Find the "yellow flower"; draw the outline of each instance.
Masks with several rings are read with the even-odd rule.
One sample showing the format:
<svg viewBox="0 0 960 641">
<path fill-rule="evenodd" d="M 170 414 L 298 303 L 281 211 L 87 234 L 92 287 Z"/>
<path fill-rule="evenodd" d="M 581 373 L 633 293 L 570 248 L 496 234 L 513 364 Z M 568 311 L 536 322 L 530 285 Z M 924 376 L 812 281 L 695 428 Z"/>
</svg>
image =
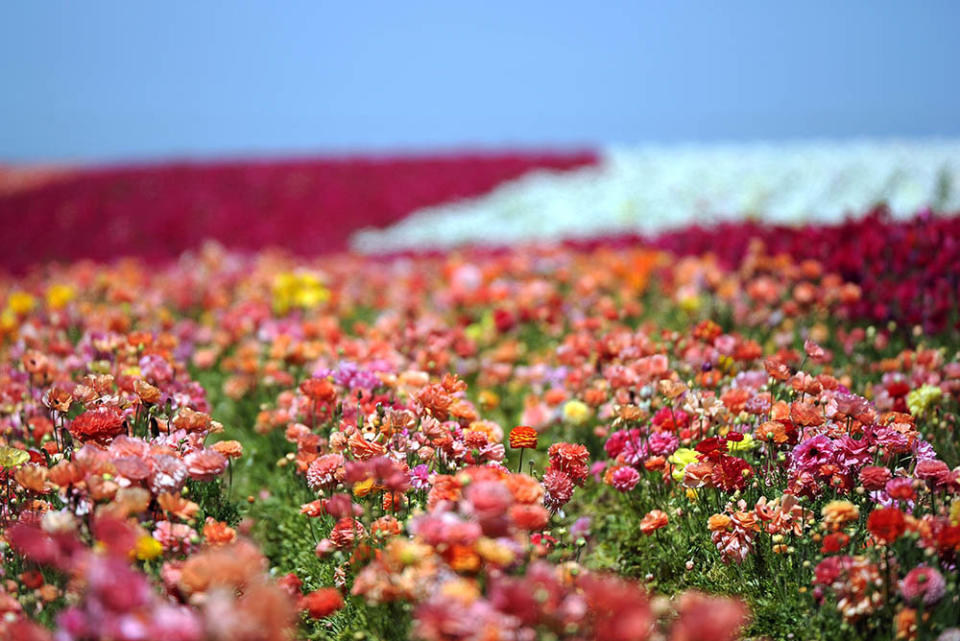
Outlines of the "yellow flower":
<svg viewBox="0 0 960 641">
<path fill-rule="evenodd" d="M 7 306 L 14 314 L 19 315 L 25 314 L 33 310 L 36 304 L 36 299 L 28 292 L 17 291 L 10 294 L 7 302 Z"/>
<path fill-rule="evenodd" d="M 590 417 L 590 408 L 584 402 L 577 400 L 571 400 L 564 405 L 563 410 L 564 419 L 572 423 L 579 425 L 585 422 Z"/>
<path fill-rule="evenodd" d="M 375 482 L 372 477 L 353 485 L 353 492 L 355 496 L 362 497 L 367 495 L 373 490 Z"/>
<path fill-rule="evenodd" d="M 429 556 L 433 549 L 428 545 L 423 544 L 398 538 L 394 538 L 387 546 L 387 551 L 391 558 L 404 566 L 414 565 L 420 562 Z"/>
<path fill-rule="evenodd" d="M 949 512 L 949 517 L 951 525 L 957 526 L 956 525 L 960 524 L 960 499 L 955 499 L 951 504 Z"/>
<path fill-rule="evenodd" d="M 71 285 L 61 284 L 54 284 L 47 289 L 46 296 L 46 300 L 49 307 L 53 309 L 61 309 L 67 305 L 75 296 L 75 290 Z"/>
<path fill-rule="evenodd" d="M 482 337 L 483 333 L 483 328 L 480 324 L 476 323 L 472 323 L 464 329 L 464 333 L 469 340 L 478 341 Z"/>
<path fill-rule="evenodd" d="M 679 302 L 680 307 L 686 311 L 690 312 L 694 312 L 698 310 L 702 307 L 702 299 L 698 296 L 684 296 Z"/>
<path fill-rule="evenodd" d="M 482 408 L 488 411 L 495 409 L 500 405 L 500 396 L 493 391 L 489 390 L 481 390 L 478 395 L 478 400 Z"/>
<path fill-rule="evenodd" d="M 16 314 L 8 307 L 3 310 L 0 314 L 0 330 L 9 331 L 17 327 L 17 321 Z"/>
<path fill-rule="evenodd" d="M 134 549 L 134 553 L 137 559 L 146 561 L 154 559 L 160 556 L 163 552 L 163 548 L 162 544 L 151 536 L 146 535 L 139 538 L 136 542 Z"/>
<path fill-rule="evenodd" d="M 925 384 L 919 388 L 912 390 L 907 396 L 906 402 L 909 410 L 912 415 L 916 417 L 921 415 L 927 411 L 931 405 L 938 403 L 942 397 L 942 390 L 936 386 Z"/>
<path fill-rule="evenodd" d="M 668 462 L 672 464 L 674 468 L 672 472 L 672 476 L 675 481 L 679 482 L 683 480 L 686 466 L 697 461 L 698 457 L 696 451 L 690 448 L 679 448 L 668 458 Z"/>
<path fill-rule="evenodd" d="M 683 467 L 697 460 L 698 456 L 697 452 L 694 449 L 682 447 L 676 450 L 668 459 L 668 462 L 679 467 Z"/>
<path fill-rule="evenodd" d="M 25 451 L 17 448 L 6 446 L 0 447 L 0 468 L 8 469 L 16 467 L 26 462 L 30 459 L 30 455 Z"/>
<path fill-rule="evenodd" d="M 747 451 L 752 450 L 755 445 L 755 441 L 751 434 L 745 433 L 744 432 L 742 441 L 728 441 L 728 450 L 732 452 Z"/>
<path fill-rule="evenodd" d="M 272 286 L 273 302 L 275 311 L 281 314 L 285 313 L 294 306 L 306 309 L 316 307 L 330 298 L 330 292 L 323 284 L 319 275 L 304 270 L 293 272 L 286 272 L 278 274 L 274 279 Z"/>
</svg>

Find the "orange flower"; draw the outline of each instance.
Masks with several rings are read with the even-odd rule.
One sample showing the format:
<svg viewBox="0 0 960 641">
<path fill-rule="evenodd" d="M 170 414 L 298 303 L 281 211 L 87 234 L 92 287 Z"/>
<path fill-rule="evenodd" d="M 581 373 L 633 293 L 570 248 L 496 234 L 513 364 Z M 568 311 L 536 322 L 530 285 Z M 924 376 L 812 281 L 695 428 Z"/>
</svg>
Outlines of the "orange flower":
<svg viewBox="0 0 960 641">
<path fill-rule="evenodd" d="M 519 503 L 526 504 L 532 504 L 540 502 L 544 495 L 544 487 L 535 479 L 525 474 L 511 474 L 505 480 L 506 485 L 513 495 L 514 499 Z"/>
<path fill-rule="evenodd" d="M 822 508 L 821 512 L 825 525 L 832 531 L 840 531 L 847 523 L 859 520 L 860 512 L 856 505 L 847 500 L 835 500 L 829 502 Z"/>
<path fill-rule="evenodd" d="M 730 527 L 732 520 L 729 516 L 722 514 L 715 514 L 708 518 L 708 530 L 713 531 L 726 530 Z"/>
<path fill-rule="evenodd" d="M 206 522 L 202 530 L 204 538 L 209 545 L 224 545 L 232 542 L 236 540 L 237 535 L 236 531 L 225 523 L 214 520 L 212 517 L 207 517 Z"/>
<path fill-rule="evenodd" d="M 375 441 L 369 442 L 362 437 L 358 431 L 349 439 L 349 444 L 350 450 L 354 457 L 359 460 L 367 460 L 371 458 L 385 454 L 386 448 L 381 444 Z"/>
<path fill-rule="evenodd" d="M 162 493 L 157 498 L 157 503 L 161 509 L 182 519 L 187 520 L 194 517 L 199 510 L 199 505 L 182 497 L 178 494 Z"/>
<path fill-rule="evenodd" d="M 443 555 L 452 570 L 456 572 L 471 573 L 477 571 L 480 567 L 481 563 L 481 559 L 472 546 L 458 544 L 454 544 L 447 547 Z"/>
<path fill-rule="evenodd" d="M 510 432 L 509 439 L 509 444 L 512 449 L 535 449 L 537 446 L 538 433 L 532 427 L 520 425 L 516 427 Z"/>
<path fill-rule="evenodd" d="M 213 444 L 211 448 L 227 458 L 237 458 L 243 455 L 243 448 L 241 442 L 234 440 L 225 440 Z"/>
<path fill-rule="evenodd" d="M 815 406 L 809 403 L 801 402 L 794 402 L 791 407 L 791 419 L 795 424 L 803 426 L 818 426 L 823 424 L 825 420 L 821 411 Z"/>
<path fill-rule="evenodd" d="M 655 531 L 664 527 L 668 524 L 669 519 L 666 513 L 660 510 L 655 509 L 647 513 L 640 522 L 640 531 L 645 535 L 650 535 Z"/>
</svg>

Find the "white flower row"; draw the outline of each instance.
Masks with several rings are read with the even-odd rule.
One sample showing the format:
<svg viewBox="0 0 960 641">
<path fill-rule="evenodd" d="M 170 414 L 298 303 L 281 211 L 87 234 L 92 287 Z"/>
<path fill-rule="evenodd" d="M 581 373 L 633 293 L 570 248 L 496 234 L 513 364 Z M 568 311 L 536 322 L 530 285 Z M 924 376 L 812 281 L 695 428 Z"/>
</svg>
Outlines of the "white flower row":
<svg viewBox="0 0 960 641">
<path fill-rule="evenodd" d="M 896 216 L 909 217 L 925 206 L 940 211 L 960 211 L 960 141 L 915 141 L 814 142 L 775 144 L 617 148 L 604 150 L 599 165 L 569 172 L 538 171 L 501 185 L 491 193 L 479 198 L 423 209 L 387 229 L 364 229 L 352 236 L 352 247 L 364 252 L 450 247 L 465 244 L 500 244 L 546 239 L 585 237 L 629 231 L 651 233 L 690 225 L 749 218 L 779 223 L 835 222 L 852 215 L 861 215 L 879 202 L 887 202 Z"/>
</svg>

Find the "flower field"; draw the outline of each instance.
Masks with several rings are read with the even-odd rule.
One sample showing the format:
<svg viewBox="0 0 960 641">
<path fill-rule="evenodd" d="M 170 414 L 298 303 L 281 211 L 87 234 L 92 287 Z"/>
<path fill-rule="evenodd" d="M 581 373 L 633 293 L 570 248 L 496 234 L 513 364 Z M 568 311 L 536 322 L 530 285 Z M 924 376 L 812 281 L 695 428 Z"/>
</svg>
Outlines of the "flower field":
<svg viewBox="0 0 960 641">
<path fill-rule="evenodd" d="M 2 475 L 0 637 L 19 640 L 242 641 L 309 639 L 531 640 L 960 639 L 960 465 L 959 218 L 927 212 L 905 219 L 878 208 L 848 222 L 790 227 L 736 221 L 642 236 L 618 234 L 586 240 L 373 255 L 340 252 L 312 258 L 287 250 L 209 244 L 178 256 L 29 264 L 21 253 L 10 264 L 22 273 L 0 278 L 0 470 Z M 65 177 L 56 190 L 80 189 Z"/>
</svg>

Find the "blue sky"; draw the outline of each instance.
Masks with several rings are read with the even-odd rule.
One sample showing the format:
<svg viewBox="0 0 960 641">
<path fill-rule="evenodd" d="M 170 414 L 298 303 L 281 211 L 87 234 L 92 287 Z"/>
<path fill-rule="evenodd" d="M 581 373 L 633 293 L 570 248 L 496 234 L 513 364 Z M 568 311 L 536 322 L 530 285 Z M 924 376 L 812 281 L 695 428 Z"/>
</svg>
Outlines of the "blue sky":
<svg viewBox="0 0 960 641">
<path fill-rule="evenodd" d="M 415 2 L 154 2 L 45 0 L 0 2 L 0 160 L 117 160 L 326 152 L 595 145 L 605 143 L 960 135 L 960 86 L 955 68 L 960 61 L 960 2 L 715 2 Z"/>
</svg>

